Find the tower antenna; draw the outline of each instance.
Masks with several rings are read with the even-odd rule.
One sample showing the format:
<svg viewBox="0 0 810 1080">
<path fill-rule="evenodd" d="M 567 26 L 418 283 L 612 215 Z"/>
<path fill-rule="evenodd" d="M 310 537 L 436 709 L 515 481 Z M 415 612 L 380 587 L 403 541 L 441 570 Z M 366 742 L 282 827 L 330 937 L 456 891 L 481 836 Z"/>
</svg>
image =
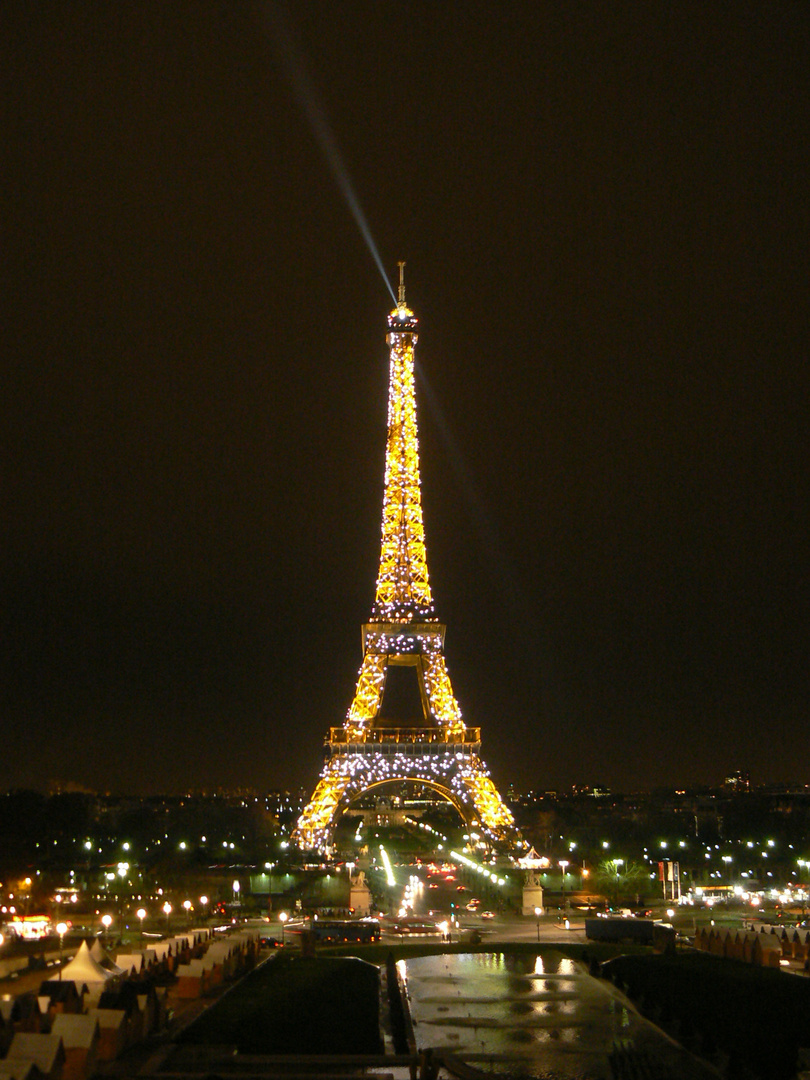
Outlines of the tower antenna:
<svg viewBox="0 0 810 1080">
<path fill-rule="evenodd" d="M 405 261 L 398 261 L 399 271 L 398 303 L 399 308 L 405 306 L 405 296 L 404 273 Z"/>
</svg>

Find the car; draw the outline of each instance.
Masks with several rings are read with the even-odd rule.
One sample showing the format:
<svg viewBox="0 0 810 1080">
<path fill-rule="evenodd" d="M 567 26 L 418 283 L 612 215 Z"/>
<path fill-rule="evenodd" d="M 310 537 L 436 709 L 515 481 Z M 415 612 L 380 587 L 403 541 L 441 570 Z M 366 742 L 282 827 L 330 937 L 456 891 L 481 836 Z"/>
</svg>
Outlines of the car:
<svg viewBox="0 0 810 1080">
<path fill-rule="evenodd" d="M 477 910 L 480 905 L 480 899 L 473 898 L 467 903 L 466 908 L 468 911 L 473 912 L 477 911 Z"/>
<path fill-rule="evenodd" d="M 490 920 L 496 918 L 496 915 L 492 911 L 486 910 L 480 913 L 480 917 L 483 919 Z"/>
</svg>

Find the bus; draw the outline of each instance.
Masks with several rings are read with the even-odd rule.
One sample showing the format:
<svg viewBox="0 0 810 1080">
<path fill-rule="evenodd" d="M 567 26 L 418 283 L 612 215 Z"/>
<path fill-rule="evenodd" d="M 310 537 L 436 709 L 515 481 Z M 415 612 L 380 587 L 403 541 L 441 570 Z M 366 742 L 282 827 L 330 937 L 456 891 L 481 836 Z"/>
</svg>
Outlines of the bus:
<svg viewBox="0 0 810 1080">
<path fill-rule="evenodd" d="M 313 920 L 310 925 L 309 931 L 314 941 L 337 943 L 344 942 L 371 943 L 380 941 L 380 927 L 377 920 L 363 920 L 359 921 L 343 920 Z"/>
</svg>

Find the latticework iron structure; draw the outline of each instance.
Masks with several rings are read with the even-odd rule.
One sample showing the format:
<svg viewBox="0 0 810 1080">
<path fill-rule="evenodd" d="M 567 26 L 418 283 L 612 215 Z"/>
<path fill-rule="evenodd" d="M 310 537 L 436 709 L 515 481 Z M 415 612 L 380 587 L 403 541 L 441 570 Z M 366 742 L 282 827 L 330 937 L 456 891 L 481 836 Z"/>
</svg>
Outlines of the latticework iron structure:
<svg viewBox="0 0 810 1080">
<path fill-rule="evenodd" d="M 299 819 L 293 838 L 302 849 L 330 849 L 334 826 L 348 806 L 367 791 L 396 781 L 428 785 L 454 804 L 464 819 L 497 850 L 514 850 L 523 846 L 522 839 L 480 756 L 480 729 L 465 726 L 451 684 L 444 657 L 445 626 L 435 616 L 429 581 L 422 512 L 414 374 L 414 350 L 417 340 L 417 320 L 406 304 L 403 276 L 404 263 L 400 263 L 398 306 L 389 314 L 387 342 L 390 349 L 388 420 L 380 563 L 371 618 L 362 628 L 363 658 L 353 699 L 343 726 L 330 728 L 326 741 L 326 762 L 312 798 Z M 391 666 L 406 666 L 415 670 L 422 710 L 418 723 L 407 727 L 392 727 L 379 721 L 387 674 Z"/>
</svg>

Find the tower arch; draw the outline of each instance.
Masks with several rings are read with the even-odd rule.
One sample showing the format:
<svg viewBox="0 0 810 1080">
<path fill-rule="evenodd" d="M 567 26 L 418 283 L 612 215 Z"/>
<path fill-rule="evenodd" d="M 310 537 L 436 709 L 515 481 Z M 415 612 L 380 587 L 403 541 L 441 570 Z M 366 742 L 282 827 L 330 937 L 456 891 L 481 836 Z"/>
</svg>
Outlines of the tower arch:
<svg viewBox="0 0 810 1080">
<path fill-rule="evenodd" d="M 438 781 L 428 781 L 421 777 L 402 776 L 389 780 L 373 781 L 356 794 L 346 794 L 345 805 L 341 801 L 334 814 L 332 828 L 335 829 L 344 815 L 351 814 L 361 800 L 367 795 L 378 793 L 383 794 L 387 789 L 411 784 L 423 788 L 427 788 L 440 797 L 457 812 L 465 827 L 473 827 L 477 825 L 477 819 L 457 796 L 450 787 Z"/>
</svg>

